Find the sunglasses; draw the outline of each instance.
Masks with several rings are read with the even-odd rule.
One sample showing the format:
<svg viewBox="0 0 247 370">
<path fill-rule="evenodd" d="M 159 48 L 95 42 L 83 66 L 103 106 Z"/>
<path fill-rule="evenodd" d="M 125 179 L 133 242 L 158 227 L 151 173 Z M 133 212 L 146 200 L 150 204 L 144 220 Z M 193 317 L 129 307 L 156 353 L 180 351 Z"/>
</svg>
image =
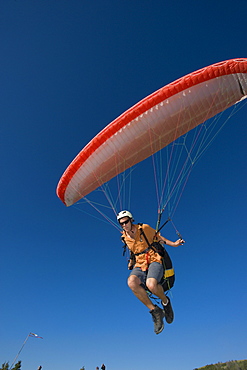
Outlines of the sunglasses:
<svg viewBox="0 0 247 370">
<path fill-rule="evenodd" d="M 121 222 L 120 223 L 121 227 L 122 226 L 127 224 L 131 221 L 129 220 Z"/>
</svg>

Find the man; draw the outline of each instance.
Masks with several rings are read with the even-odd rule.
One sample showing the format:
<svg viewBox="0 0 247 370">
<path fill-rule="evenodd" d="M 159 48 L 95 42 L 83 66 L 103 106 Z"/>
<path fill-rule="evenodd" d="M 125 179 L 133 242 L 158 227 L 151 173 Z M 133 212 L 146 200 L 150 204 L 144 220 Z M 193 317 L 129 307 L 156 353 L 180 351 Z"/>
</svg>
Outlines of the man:
<svg viewBox="0 0 247 370">
<path fill-rule="evenodd" d="M 154 323 L 154 330 L 157 335 L 163 330 L 164 326 L 163 317 L 170 324 L 173 320 L 173 312 L 170 300 L 165 294 L 163 288 L 160 283 L 164 275 L 164 268 L 162 262 L 162 258 L 159 253 L 154 250 L 151 246 L 155 238 L 159 242 L 164 243 L 170 246 L 176 247 L 184 243 L 184 239 L 178 239 L 177 241 L 173 242 L 163 237 L 147 224 L 137 225 L 133 224 L 134 221 L 131 212 L 125 210 L 117 214 L 117 219 L 123 230 L 123 237 L 124 241 L 131 253 L 135 258 L 134 266 L 131 266 L 131 261 L 128 268 L 132 270 L 128 279 L 128 285 L 137 298 L 148 308 L 152 316 Z M 161 299 L 162 309 L 158 306 L 153 304 L 148 295 L 144 287 L 145 286 L 154 295 Z"/>
</svg>

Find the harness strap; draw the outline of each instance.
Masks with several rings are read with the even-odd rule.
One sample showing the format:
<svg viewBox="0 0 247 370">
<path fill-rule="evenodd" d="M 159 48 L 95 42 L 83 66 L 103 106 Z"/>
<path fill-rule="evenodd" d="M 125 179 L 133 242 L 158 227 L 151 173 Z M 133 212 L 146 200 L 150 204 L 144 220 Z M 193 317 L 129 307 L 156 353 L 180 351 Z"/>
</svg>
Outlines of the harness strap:
<svg viewBox="0 0 247 370">
<path fill-rule="evenodd" d="M 150 243 L 147 238 L 146 235 L 143 230 L 142 227 L 140 227 L 140 235 L 143 235 L 146 242 L 148 246 L 147 250 L 148 248 L 148 250 L 151 249 L 155 252 L 157 252 L 155 249 Z M 138 225 L 142 226 L 142 224 L 138 224 Z M 143 252 L 145 253 L 147 252 L 143 251 L 142 254 Z"/>
<path fill-rule="evenodd" d="M 142 227 L 139 228 L 140 232 L 140 236 L 144 235 L 143 236 L 148 246 L 146 249 L 141 252 L 133 254 L 136 256 L 146 253 L 151 249 L 156 253 L 157 253 L 157 250 L 151 245 L 146 236 L 146 235 L 143 230 Z M 142 223 L 138 223 L 139 226 L 142 226 Z"/>
<path fill-rule="evenodd" d="M 150 245 L 149 247 L 147 247 L 144 251 L 137 253 L 133 254 L 136 256 L 138 256 L 142 254 L 146 253 L 151 249 L 152 249 Z"/>
<path fill-rule="evenodd" d="M 123 252 L 122 255 L 124 256 L 125 255 L 127 246 L 124 236 L 121 236 L 121 239 L 124 245 L 122 248 L 123 248 Z"/>
<path fill-rule="evenodd" d="M 162 258 L 162 262 L 164 269 L 164 279 L 168 279 L 167 278 L 172 276 L 175 274 L 174 269 L 173 269 L 171 260 L 168 253 L 167 252 L 164 247 L 164 255 Z M 142 228 L 140 227 L 141 235 L 143 235 L 145 239 L 147 244 L 148 244 L 148 249 L 147 247 L 144 251 L 137 254 L 134 255 L 138 255 L 149 252 L 147 251 L 151 249 L 157 253 L 157 251 L 149 242 Z M 143 224 L 138 224 L 141 226 Z"/>
</svg>

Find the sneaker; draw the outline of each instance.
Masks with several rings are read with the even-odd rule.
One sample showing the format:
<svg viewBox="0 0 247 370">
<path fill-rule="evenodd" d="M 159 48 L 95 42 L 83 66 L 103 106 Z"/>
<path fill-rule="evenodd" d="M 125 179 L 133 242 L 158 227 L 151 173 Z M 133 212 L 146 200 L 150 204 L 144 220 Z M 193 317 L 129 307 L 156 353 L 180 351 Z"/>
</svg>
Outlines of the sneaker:
<svg viewBox="0 0 247 370">
<path fill-rule="evenodd" d="M 155 305 L 155 309 L 151 310 L 150 312 L 152 316 L 152 318 L 154 322 L 154 331 L 157 335 L 158 334 L 164 329 L 164 324 L 163 319 L 165 315 L 163 310 L 160 307 L 156 306 Z"/>
<path fill-rule="evenodd" d="M 166 305 L 165 306 L 163 302 L 161 302 L 163 308 L 165 319 L 168 324 L 171 324 L 173 322 L 174 318 L 174 314 L 171 304 L 169 297 L 167 297 L 168 301 L 168 304 Z"/>
</svg>

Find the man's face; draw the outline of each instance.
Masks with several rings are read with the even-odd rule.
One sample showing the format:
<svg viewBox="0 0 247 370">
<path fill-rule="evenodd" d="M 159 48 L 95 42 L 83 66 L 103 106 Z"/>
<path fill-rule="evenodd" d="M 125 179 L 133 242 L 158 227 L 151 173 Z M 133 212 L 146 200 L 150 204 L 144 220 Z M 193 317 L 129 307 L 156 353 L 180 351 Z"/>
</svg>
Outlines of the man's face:
<svg viewBox="0 0 247 370">
<path fill-rule="evenodd" d="M 123 230 L 128 231 L 132 230 L 131 229 L 131 225 L 132 227 L 129 217 L 124 217 L 120 219 L 120 225 L 122 226 Z"/>
</svg>

